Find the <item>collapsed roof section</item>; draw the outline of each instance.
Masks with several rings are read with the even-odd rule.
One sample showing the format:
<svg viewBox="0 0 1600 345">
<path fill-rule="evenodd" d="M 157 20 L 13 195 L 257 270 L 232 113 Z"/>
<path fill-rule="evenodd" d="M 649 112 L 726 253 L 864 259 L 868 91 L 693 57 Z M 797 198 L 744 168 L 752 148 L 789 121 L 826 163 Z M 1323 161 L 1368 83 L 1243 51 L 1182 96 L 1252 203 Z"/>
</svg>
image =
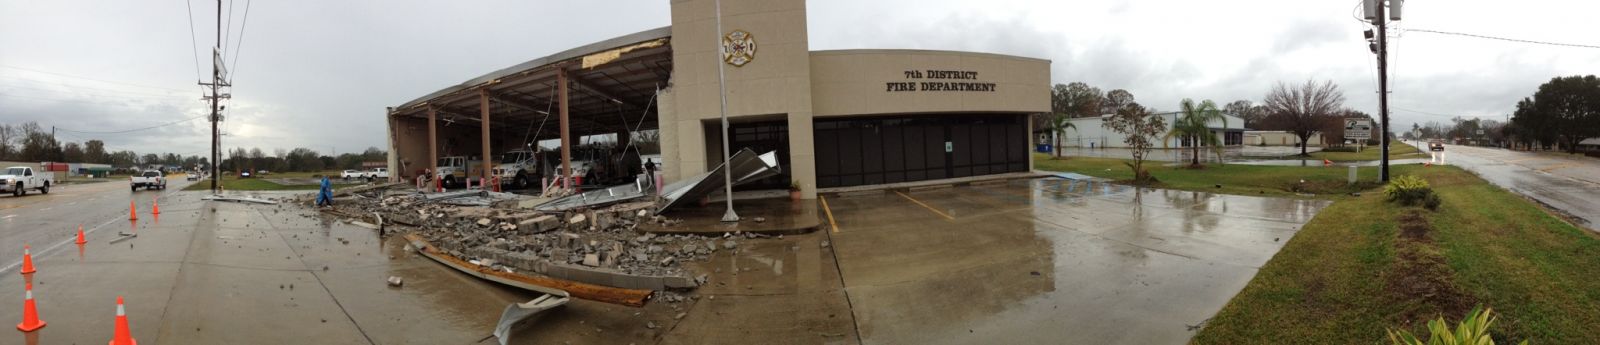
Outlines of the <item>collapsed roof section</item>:
<svg viewBox="0 0 1600 345">
<path fill-rule="evenodd" d="M 663 202 L 655 214 L 660 214 L 668 209 L 698 200 L 714 192 L 722 190 L 726 185 L 725 181 L 731 180 L 734 186 L 781 174 L 781 168 L 778 164 L 777 152 L 773 150 L 758 156 L 750 148 L 743 148 L 728 159 L 733 164 L 726 170 L 722 163 L 707 172 L 664 186 L 662 194 Z M 731 170 L 732 179 L 724 178 L 724 172 Z"/>
</svg>

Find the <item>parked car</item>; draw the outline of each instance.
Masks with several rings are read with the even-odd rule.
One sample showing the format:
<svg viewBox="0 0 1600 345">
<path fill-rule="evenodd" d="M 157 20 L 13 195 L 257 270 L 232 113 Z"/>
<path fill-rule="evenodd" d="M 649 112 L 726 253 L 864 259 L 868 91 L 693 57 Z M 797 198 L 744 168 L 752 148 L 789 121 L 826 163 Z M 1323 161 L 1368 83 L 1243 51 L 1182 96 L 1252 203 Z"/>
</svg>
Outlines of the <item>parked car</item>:
<svg viewBox="0 0 1600 345">
<path fill-rule="evenodd" d="M 42 194 L 48 194 L 50 186 L 54 183 L 53 172 L 36 172 L 30 167 L 20 166 L 12 167 L 6 168 L 3 174 L 0 174 L 0 192 L 10 192 L 15 196 L 22 196 L 26 194 L 27 190 L 32 189 L 38 190 Z"/>
<path fill-rule="evenodd" d="M 238 174 L 240 178 L 248 178 L 252 177 L 252 173 L 248 171 L 242 171 Z"/>
<path fill-rule="evenodd" d="M 341 179 L 348 180 L 352 178 L 362 179 L 367 177 L 367 174 L 361 171 L 357 170 L 343 170 L 340 175 Z"/>
<path fill-rule="evenodd" d="M 256 173 L 256 175 L 266 175 L 270 174 L 270 171 L 266 170 L 258 170 Z"/>
<path fill-rule="evenodd" d="M 141 186 L 148 190 L 153 189 L 166 189 L 167 182 L 163 173 L 158 170 L 146 170 L 138 175 L 130 177 L 130 190 L 137 191 Z"/>
<path fill-rule="evenodd" d="M 390 176 L 386 168 L 374 168 L 367 172 L 368 179 L 379 178 L 386 179 Z"/>
<path fill-rule="evenodd" d="M 200 175 L 194 172 L 190 172 L 186 174 L 186 180 L 191 181 L 197 181 L 200 179 Z"/>
</svg>

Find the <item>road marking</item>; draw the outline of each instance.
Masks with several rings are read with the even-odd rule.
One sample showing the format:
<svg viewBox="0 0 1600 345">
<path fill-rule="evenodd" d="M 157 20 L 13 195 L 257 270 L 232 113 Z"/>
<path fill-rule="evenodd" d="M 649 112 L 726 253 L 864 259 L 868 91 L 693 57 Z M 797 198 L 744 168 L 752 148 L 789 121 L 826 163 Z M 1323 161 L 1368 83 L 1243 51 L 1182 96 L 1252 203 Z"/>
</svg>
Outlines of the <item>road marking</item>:
<svg viewBox="0 0 1600 345">
<path fill-rule="evenodd" d="M 40 209 L 40 211 L 48 211 L 54 208 L 52 207 L 48 207 Z"/>
<path fill-rule="evenodd" d="M 37 252 L 35 255 L 42 257 L 65 245 L 75 241 L 75 237 L 70 237 L 62 241 Z M 85 230 L 86 235 L 94 233 L 101 228 L 118 220 L 119 220 L 120 216 L 116 216 L 105 222 L 91 228 Z M 0 273 L 7 272 L 21 265 L 21 261 L 19 260 L 0 269 Z"/>
<path fill-rule="evenodd" d="M 1556 170 L 1573 167 L 1579 166 L 1581 164 L 1573 163 L 1569 163 L 1565 164 L 1559 164 L 1543 168 L 1536 169 L 1543 172 L 1550 172 Z"/>
<path fill-rule="evenodd" d="M 821 203 L 824 208 L 825 212 L 833 233 L 838 233 L 839 229 L 835 221 L 834 217 L 828 204 L 826 200 L 825 196 L 819 195 L 819 199 Z"/>
<path fill-rule="evenodd" d="M 898 191 L 894 192 L 910 201 L 919 205 L 949 220 L 955 220 L 955 218 L 928 205 L 918 200 Z"/>
<path fill-rule="evenodd" d="M 12 215 L 7 215 L 3 217 L 0 217 L 0 219 L 8 219 L 18 216 L 14 214 Z"/>
</svg>

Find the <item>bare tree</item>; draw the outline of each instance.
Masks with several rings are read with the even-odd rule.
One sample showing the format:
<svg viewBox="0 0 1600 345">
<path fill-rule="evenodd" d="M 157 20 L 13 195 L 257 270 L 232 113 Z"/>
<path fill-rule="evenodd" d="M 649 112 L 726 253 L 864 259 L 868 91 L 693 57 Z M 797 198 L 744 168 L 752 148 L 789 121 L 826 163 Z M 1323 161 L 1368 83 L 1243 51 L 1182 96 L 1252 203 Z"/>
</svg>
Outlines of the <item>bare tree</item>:
<svg viewBox="0 0 1600 345">
<path fill-rule="evenodd" d="M 63 160 L 67 162 L 73 162 L 77 163 L 86 162 L 86 158 L 85 153 L 80 144 L 73 142 L 68 142 L 63 145 L 62 153 Z"/>
<path fill-rule="evenodd" d="M 17 147 L 13 145 L 18 141 L 18 133 L 17 128 L 9 124 L 0 124 L 0 160 L 12 159 L 17 153 Z"/>
<path fill-rule="evenodd" d="M 1312 78 L 1302 85 L 1292 86 L 1279 82 L 1267 95 L 1264 103 L 1268 113 L 1263 126 L 1288 131 L 1300 138 L 1302 157 L 1307 155 L 1306 143 L 1312 135 L 1319 133 L 1328 126 L 1329 122 L 1338 120 L 1335 113 L 1342 109 L 1345 98 L 1337 86 L 1330 81 L 1317 82 Z"/>
<path fill-rule="evenodd" d="M 19 127 L 21 141 L 20 160 L 27 161 L 61 161 L 61 149 L 59 144 L 51 133 L 45 130 L 35 122 L 26 122 Z"/>
<path fill-rule="evenodd" d="M 1162 117 L 1153 115 L 1139 104 L 1130 102 L 1119 109 L 1116 114 L 1104 121 L 1102 126 L 1125 136 L 1123 141 L 1132 151 L 1133 162 L 1127 164 L 1134 172 L 1134 182 L 1139 185 L 1155 181 L 1143 167 L 1145 157 L 1154 147 L 1157 136 L 1166 131 L 1166 124 Z"/>
</svg>

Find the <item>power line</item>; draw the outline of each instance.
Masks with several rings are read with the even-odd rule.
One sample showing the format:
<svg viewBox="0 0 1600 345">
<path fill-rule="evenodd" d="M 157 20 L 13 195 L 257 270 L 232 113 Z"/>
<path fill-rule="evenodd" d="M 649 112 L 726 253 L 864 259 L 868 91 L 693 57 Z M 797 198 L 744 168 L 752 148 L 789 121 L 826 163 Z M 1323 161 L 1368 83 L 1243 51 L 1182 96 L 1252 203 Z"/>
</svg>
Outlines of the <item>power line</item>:
<svg viewBox="0 0 1600 345">
<path fill-rule="evenodd" d="M 0 68 L 6 68 L 59 76 L 115 84 L 155 89 L 165 90 L 177 92 L 189 92 L 186 91 L 170 88 L 138 84 L 106 80 L 88 77 L 52 72 L 20 67 L 5 65 L 0 65 Z"/>
<path fill-rule="evenodd" d="M 198 59 L 198 53 L 196 35 L 193 22 L 192 1 L 186 0 L 186 9 L 188 12 L 189 26 L 191 33 L 191 40 L 192 56 L 195 65 L 196 81 L 201 80 L 201 74 Z"/>
<path fill-rule="evenodd" d="M 248 17 L 251 1 L 247 0 L 246 4 L 246 8 L 243 14 L 240 29 L 241 36 L 239 41 L 234 44 L 234 48 L 233 61 L 229 64 L 230 80 L 234 79 L 230 76 L 237 75 L 237 62 L 239 58 L 239 52 L 242 48 L 242 44 L 245 32 L 248 22 Z"/>
<path fill-rule="evenodd" d="M 232 10 L 234 9 L 233 0 L 228 0 L 228 16 L 225 26 L 226 24 L 227 29 L 224 34 L 221 47 L 222 46 L 225 53 L 225 48 L 231 40 L 231 34 L 232 28 L 231 24 L 232 14 Z M 220 7 L 220 1 L 219 4 Z"/>
<path fill-rule="evenodd" d="M 1410 31 L 1460 36 L 1496 40 L 1524 43 L 1571 47 L 1600 49 L 1600 46 L 1550 42 L 1498 37 L 1465 33 L 1418 29 L 1404 29 L 1404 31 Z"/>
<path fill-rule="evenodd" d="M 206 114 L 201 116 L 175 121 L 151 126 L 124 130 L 112 131 L 91 131 L 75 130 L 58 127 L 54 127 L 57 131 L 83 133 L 98 134 L 114 134 L 131 132 L 151 129 L 178 124 L 199 119 L 206 118 Z"/>
</svg>

